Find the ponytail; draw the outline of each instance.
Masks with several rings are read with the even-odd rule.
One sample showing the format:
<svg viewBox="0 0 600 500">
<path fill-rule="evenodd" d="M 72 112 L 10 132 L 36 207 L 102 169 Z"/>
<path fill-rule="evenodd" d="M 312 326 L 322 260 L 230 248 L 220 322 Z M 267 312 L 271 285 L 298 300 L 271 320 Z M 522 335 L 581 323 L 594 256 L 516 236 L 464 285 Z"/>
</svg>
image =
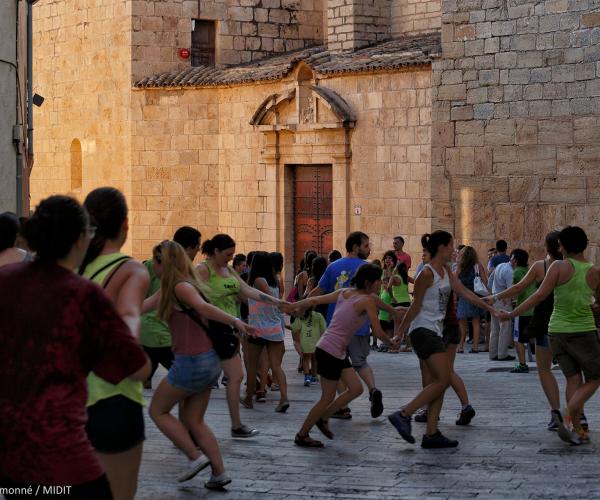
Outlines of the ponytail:
<svg viewBox="0 0 600 500">
<path fill-rule="evenodd" d="M 235 241 L 227 234 L 217 234 L 211 239 L 205 240 L 202 244 L 201 250 L 204 255 L 209 256 L 213 256 L 216 250 L 223 251 L 230 248 L 234 248 L 236 245 Z"/>
<path fill-rule="evenodd" d="M 82 264 L 79 269 L 79 273 L 83 274 L 88 264 L 95 260 L 101 253 L 107 241 L 118 237 L 127 217 L 128 209 L 124 195 L 118 189 L 111 187 L 103 187 L 96 189 L 89 193 L 84 202 L 84 206 L 89 213 L 91 226 L 96 227 L 96 232 L 95 236 L 90 243 L 88 250 Z"/>
<path fill-rule="evenodd" d="M 452 239 L 452 235 L 446 231 L 438 230 L 431 233 L 432 234 L 427 233 L 422 236 L 421 241 L 422 247 L 426 249 L 430 254 L 433 259 L 438 252 L 439 247 L 448 245 Z"/>
</svg>

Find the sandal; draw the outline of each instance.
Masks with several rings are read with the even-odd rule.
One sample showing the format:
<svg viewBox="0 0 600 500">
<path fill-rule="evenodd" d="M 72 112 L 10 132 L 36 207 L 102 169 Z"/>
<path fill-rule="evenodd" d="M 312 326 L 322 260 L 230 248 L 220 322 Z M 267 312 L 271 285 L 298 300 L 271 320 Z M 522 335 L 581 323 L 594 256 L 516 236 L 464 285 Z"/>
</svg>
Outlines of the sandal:
<svg viewBox="0 0 600 500">
<path fill-rule="evenodd" d="M 316 422 L 316 426 L 323 435 L 329 439 L 333 439 L 334 435 L 328 426 L 328 421 L 326 421 L 321 418 Z"/>
<path fill-rule="evenodd" d="M 473 349 L 473 347 L 470 351 L 470 353 L 479 353 L 479 350 L 477 349 Z"/>
<path fill-rule="evenodd" d="M 285 413 L 288 409 L 290 405 L 289 406 L 289 402 L 281 402 L 283 403 L 279 403 L 275 409 L 275 412 L 281 413 Z"/>
<path fill-rule="evenodd" d="M 457 350 L 457 353 L 464 353 L 464 349 L 463 347 L 459 347 Z"/>
<path fill-rule="evenodd" d="M 322 442 L 311 438 L 308 434 L 305 436 L 301 436 L 300 434 L 296 434 L 294 441 L 295 444 L 301 447 L 316 448 L 321 448 L 324 446 Z"/>
</svg>

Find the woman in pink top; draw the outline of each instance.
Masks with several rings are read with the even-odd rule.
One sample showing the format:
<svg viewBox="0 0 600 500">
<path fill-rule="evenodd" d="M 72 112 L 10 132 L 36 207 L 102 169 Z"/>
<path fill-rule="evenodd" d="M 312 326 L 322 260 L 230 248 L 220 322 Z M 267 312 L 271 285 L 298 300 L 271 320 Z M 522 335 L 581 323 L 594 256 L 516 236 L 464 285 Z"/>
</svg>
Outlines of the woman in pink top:
<svg viewBox="0 0 600 500">
<path fill-rule="evenodd" d="M 157 318 L 168 321 L 173 338 L 173 349 L 175 358 L 166 378 L 162 380 L 155 392 L 149 410 L 150 416 L 157 426 L 189 458 L 189 466 L 179 478 L 180 482 L 188 480 L 210 464 L 212 468 L 212 477 L 204 483 L 207 489 L 219 489 L 231 482 L 225 471 L 217 440 L 204 420 L 212 386 L 217 380 L 221 370 L 221 363 L 204 328 L 182 311 L 183 305 L 191 308 L 200 320 L 205 318 L 229 324 L 244 334 L 255 335 L 257 331 L 240 320 L 204 301 L 199 292 L 201 281 L 197 272 L 182 246 L 171 241 L 161 243 L 162 265 L 161 290 L 143 303 L 145 310 L 149 310 L 159 301 Z M 185 400 L 182 413 L 188 429 L 170 413 L 174 405 Z M 201 451 L 197 449 L 189 434 L 191 433 Z"/>
<path fill-rule="evenodd" d="M 363 388 L 359 378 L 353 369 L 346 352 L 348 346 L 353 336 L 364 324 L 367 320 L 371 321 L 373 333 L 376 337 L 387 343 L 391 343 L 391 339 L 384 333 L 379 324 L 377 303 L 372 294 L 377 294 L 381 287 L 381 268 L 372 264 L 365 264 L 358 269 L 352 281 L 352 288 L 341 289 L 329 294 L 309 298 L 294 304 L 294 310 L 299 311 L 322 304 L 336 303 L 336 309 L 328 328 L 317 344 L 316 352 L 317 372 L 321 377 L 322 394 L 320 399 L 312 408 L 295 438 L 295 444 L 305 447 L 323 447 L 323 442 L 310 438 L 309 432 L 314 425 L 329 439 L 333 439 L 333 435 L 328 426 L 328 418 L 341 408 L 345 407 L 354 399 L 362 394 Z M 339 379 L 346 385 L 346 390 L 335 399 Z M 390 312 L 397 313 L 394 309 L 389 307 Z"/>
</svg>

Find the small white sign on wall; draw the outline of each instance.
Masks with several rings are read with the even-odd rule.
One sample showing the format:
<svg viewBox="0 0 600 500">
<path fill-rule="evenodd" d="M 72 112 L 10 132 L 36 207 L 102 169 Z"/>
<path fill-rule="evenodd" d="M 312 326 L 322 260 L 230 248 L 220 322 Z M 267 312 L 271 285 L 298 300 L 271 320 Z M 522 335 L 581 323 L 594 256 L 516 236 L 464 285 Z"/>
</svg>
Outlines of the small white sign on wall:
<svg viewBox="0 0 600 500">
<path fill-rule="evenodd" d="M 362 213 L 362 206 L 360 205 L 355 205 L 354 208 L 354 215 L 361 215 Z"/>
</svg>

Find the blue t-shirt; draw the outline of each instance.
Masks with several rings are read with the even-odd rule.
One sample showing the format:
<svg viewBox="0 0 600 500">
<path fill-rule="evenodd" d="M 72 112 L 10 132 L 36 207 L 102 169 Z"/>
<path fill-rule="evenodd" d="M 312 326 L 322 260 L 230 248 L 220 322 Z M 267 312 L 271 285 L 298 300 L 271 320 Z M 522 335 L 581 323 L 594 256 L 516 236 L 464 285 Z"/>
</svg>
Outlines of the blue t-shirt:
<svg viewBox="0 0 600 500">
<path fill-rule="evenodd" d="M 494 256 L 493 256 L 490 262 L 491 267 L 492 269 L 496 268 L 499 264 L 509 262 L 510 260 L 510 256 L 506 254 L 499 254 Z"/>
<path fill-rule="evenodd" d="M 359 267 L 367 262 L 356 257 L 344 257 L 330 264 L 321 278 L 318 284 L 319 288 L 323 289 L 325 294 L 331 293 L 341 288 L 345 288 L 350 286 L 350 282 Z M 370 333 L 370 323 L 368 320 L 363 327 L 359 329 L 355 335 L 360 336 L 368 336 Z M 336 304 L 329 304 L 326 321 L 328 326 L 335 310 Z"/>
</svg>

